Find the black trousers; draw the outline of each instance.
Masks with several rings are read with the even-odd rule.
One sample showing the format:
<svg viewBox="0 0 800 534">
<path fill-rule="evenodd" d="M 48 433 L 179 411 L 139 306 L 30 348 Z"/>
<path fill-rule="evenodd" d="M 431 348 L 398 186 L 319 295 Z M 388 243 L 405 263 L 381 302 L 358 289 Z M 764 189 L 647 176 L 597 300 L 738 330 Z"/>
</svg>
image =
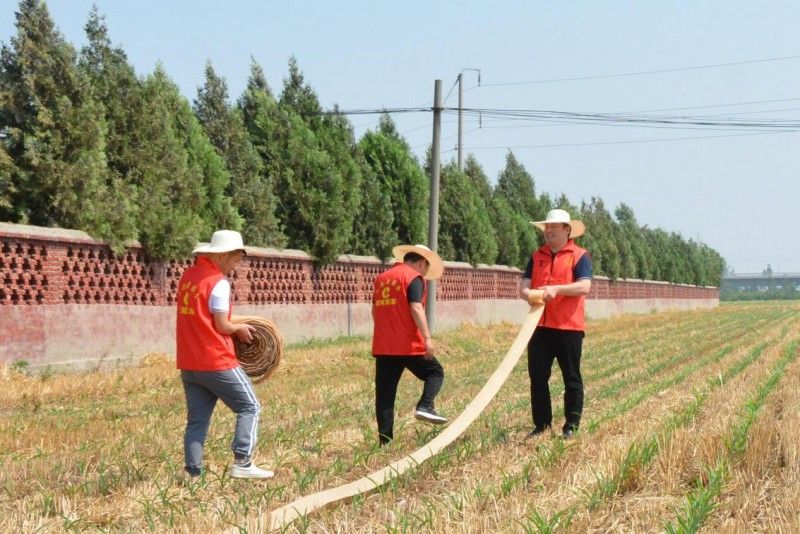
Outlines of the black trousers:
<svg viewBox="0 0 800 534">
<path fill-rule="evenodd" d="M 380 441 L 383 445 L 393 439 L 394 409 L 398 384 L 404 370 L 408 369 L 413 375 L 424 382 L 422 394 L 417 404 L 417 408 L 425 408 L 434 409 L 434 400 L 442 386 L 444 378 L 444 372 L 443 368 L 436 358 L 426 359 L 421 356 L 375 356 L 375 400 L 376 416 Z"/>
<path fill-rule="evenodd" d="M 578 429 L 583 409 L 584 393 L 580 367 L 582 348 L 583 332 L 538 327 L 528 344 L 528 371 L 530 379 L 532 417 L 535 428 L 544 428 L 552 425 L 552 411 L 549 382 L 553 360 L 556 359 L 560 368 L 564 385 L 564 403 L 565 423 L 562 430 Z"/>
</svg>

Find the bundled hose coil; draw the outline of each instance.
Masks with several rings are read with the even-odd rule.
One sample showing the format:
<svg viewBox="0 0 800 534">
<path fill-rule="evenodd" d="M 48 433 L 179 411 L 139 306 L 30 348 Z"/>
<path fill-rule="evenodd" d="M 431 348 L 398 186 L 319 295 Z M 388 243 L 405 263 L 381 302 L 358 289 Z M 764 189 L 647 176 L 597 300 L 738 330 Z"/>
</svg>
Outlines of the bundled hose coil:
<svg viewBox="0 0 800 534">
<path fill-rule="evenodd" d="M 254 327 L 253 338 L 250 343 L 241 342 L 234 335 L 234 346 L 236 355 L 242 368 L 255 385 L 264 381 L 277 369 L 280 362 L 283 350 L 283 339 L 275 324 L 270 320 L 255 316 L 239 316 L 230 318 L 233 323 L 246 323 Z"/>
</svg>

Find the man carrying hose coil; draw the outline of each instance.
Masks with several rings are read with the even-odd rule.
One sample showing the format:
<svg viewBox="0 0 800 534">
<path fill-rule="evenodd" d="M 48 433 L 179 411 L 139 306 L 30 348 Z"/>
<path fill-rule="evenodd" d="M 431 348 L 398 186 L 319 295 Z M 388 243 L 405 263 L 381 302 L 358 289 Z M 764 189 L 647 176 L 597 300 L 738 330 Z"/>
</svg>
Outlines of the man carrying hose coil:
<svg viewBox="0 0 800 534">
<path fill-rule="evenodd" d="M 531 223 L 544 232 L 544 245 L 533 253 L 520 284 L 520 297 L 529 301 L 532 289 L 544 290 L 545 311 L 528 345 L 528 370 L 530 381 L 532 414 L 534 427 L 527 437 L 539 436 L 552 425 L 552 411 L 549 382 L 553 360 L 557 360 L 564 384 L 564 406 L 565 422 L 562 428 L 562 434 L 565 439 L 572 438 L 578 429 L 582 415 L 584 395 L 580 364 L 585 326 L 585 297 L 591 289 L 592 266 L 590 257 L 586 250 L 577 246 L 572 240 L 585 232 L 585 225 L 580 220 L 571 220 L 566 210 L 554 209 L 548 212 L 545 220 Z"/>
<path fill-rule="evenodd" d="M 252 341 L 253 326 L 243 323 L 231 323 L 231 311 L 230 284 L 226 277 L 246 254 L 241 235 L 236 231 L 220 230 L 214 233 L 209 245 L 197 247 L 193 252 L 196 257 L 195 263 L 184 272 L 179 283 L 177 298 L 177 367 L 181 372 L 187 408 L 187 423 L 184 436 L 185 469 L 189 476 L 199 476 L 202 471 L 203 449 L 213 411 L 218 398 L 236 414 L 236 424 L 232 446 L 234 461 L 230 473 L 230 477 L 262 479 L 273 477 L 273 472 L 256 467 L 251 459 L 256 441 L 260 406 L 249 378 L 240 366 L 235 354 L 232 336 L 245 343 Z"/>
<path fill-rule="evenodd" d="M 427 285 L 425 281 L 438 279 L 443 273 L 444 267 L 440 256 L 423 245 L 400 245 L 393 248 L 393 254 L 398 263 L 378 276 L 374 282 L 372 309 L 374 325 L 372 352 L 375 359 L 375 389 L 376 415 L 380 444 L 385 445 L 393 439 L 394 409 L 398 384 L 403 371 L 407 369 L 424 383 L 422 395 L 416 406 L 415 417 L 420 420 L 435 424 L 444 424 L 448 420 L 435 411 L 434 400 L 442 385 L 444 377 L 443 368 L 434 355 L 435 351 L 425 313 L 425 304 L 427 296 Z"/>
</svg>

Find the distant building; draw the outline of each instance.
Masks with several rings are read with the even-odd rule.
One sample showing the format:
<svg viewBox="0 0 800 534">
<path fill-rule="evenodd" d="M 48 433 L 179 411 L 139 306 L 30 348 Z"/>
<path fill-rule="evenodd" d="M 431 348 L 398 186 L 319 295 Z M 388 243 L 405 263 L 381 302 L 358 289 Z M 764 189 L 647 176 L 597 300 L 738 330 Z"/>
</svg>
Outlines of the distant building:
<svg viewBox="0 0 800 534">
<path fill-rule="evenodd" d="M 765 292 L 771 290 L 782 290 L 790 287 L 800 292 L 800 273 L 784 273 L 772 272 L 769 268 L 761 273 L 737 273 L 725 275 L 722 282 L 722 289 L 734 289 L 740 291 L 752 291 Z"/>
</svg>

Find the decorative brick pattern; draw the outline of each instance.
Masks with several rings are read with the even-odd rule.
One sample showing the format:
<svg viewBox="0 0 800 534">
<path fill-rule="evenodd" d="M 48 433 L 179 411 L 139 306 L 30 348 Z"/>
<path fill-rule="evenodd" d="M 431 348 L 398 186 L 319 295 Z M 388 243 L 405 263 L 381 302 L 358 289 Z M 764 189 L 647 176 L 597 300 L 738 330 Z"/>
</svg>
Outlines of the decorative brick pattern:
<svg viewBox="0 0 800 534">
<path fill-rule="evenodd" d="M 473 277 L 476 273 L 475 269 L 471 268 L 455 267 L 445 267 L 445 273 L 436 285 L 436 294 L 437 300 L 449 301 L 458 300 L 464 300 L 473 298 Z"/>
<path fill-rule="evenodd" d="M 163 303 L 176 304 L 178 285 L 181 277 L 186 268 L 192 265 L 192 261 L 188 259 L 186 260 L 178 260 L 170 261 L 159 270 L 164 272 L 161 278 L 161 287 L 165 288 L 168 298 L 164 299 Z"/>
<path fill-rule="evenodd" d="M 471 278 L 472 282 L 472 298 L 477 299 L 487 299 L 496 298 L 498 273 L 490 271 L 481 270 L 475 271 Z"/>
<path fill-rule="evenodd" d="M 12 231 L 18 225 L 5 225 L 0 232 L 0 305 L 86 304 L 173 305 L 180 276 L 191 263 L 190 259 L 164 263 L 149 261 L 140 246 L 129 247 L 121 256 L 115 256 L 107 246 L 91 239 L 48 235 L 49 229 L 24 227 L 28 233 Z M 275 304 L 313 304 L 367 303 L 371 302 L 373 278 L 389 267 L 372 258 L 343 256 L 338 263 L 317 269 L 308 255 L 295 251 L 276 251 L 269 249 L 253 249 L 230 278 L 235 302 L 254 305 Z M 520 271 L 503 267 L 474 267 L 460 263 L 448 263 L 443 277 L 436 284 L 437 300 L 517 299 Z M 718 298 L 718 289 L 635 280 L 616 281 L 595 277 L 589 299 Z"/>
<path fill-rule="evenodd" d="M 373 286 L 375 278 L 383 272 L 388 267 L 380 265 L 365 265 L 361 267 L 362 280 L 358 302 L 372 302 Z"/>
<path fill-rule="evenodd" d="M 311 303 L 340 303 L 355 302 L 361 293 L 357 280 L 356 267 L 352 264 L 339 262 L 313 271 L 311 275 L 312 290 L 311 297 Z"/>
<path fill-rule="evenodd" d="M 61 288 L 63 303 L 154 305 L 163 304 L 162 298 L 163 292 L 154 284 L 155 272 L 154 267 L 147 262 L 141 249 L 130 249 L 116 258 L 107 247 L 95 245 L 66 246 L 65 256 L 61 260 L 61 269 L 65 279 L 65 287 Z"/>
<path fill-rule="evenodd" d="M 517 272 L 510 272 L 506 270 L 495 272 L 496 282 L 496 296 L 492 298 L 505 299 L 514 299 L 519 297 L 519 288 L 521 273 Z"/>
<path fill-rule="evenodd" d="M 270 303 L 293 304 L 298 304 L 306 302 L 309 291 L 309 286 L 306 273 L 308 266 L 299 261 L 292 261 L 264 258 L 246 258 L 237 270 L 240 279 L 247 281 L 248 289 L 242 300 L 252 304 L 266 304 Z"/>
<path fill-rule="evenodd" d="M 47 260 L 47 247 L 43 244 L 17 239 L 3 237 L 0 243 L 0 274 L 3 284 L 0 288 L 0 304 L 40 304 L 44 303 L 49 280 L 45 273 L 44 265 Z"/>
</svg>

